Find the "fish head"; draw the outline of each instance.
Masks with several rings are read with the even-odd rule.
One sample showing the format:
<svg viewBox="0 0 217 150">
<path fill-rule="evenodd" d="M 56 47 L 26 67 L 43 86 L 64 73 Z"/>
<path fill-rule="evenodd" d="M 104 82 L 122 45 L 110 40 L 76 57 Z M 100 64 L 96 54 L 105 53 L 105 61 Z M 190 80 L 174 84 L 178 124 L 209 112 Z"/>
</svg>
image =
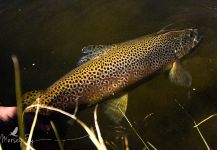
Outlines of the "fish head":
<svg viewBox="0 0 217 150">
<path fill-rule="evenodd" d="M 185 30 L 173 31 L 172 31 L 167 34 L 170 34 L 172 38 L 173 42 L 175 46 L 174 46 L 175 48 L 173 49 L 176 56 L 179 60 L 181 58 L 190 52 L 190 50 L 197 46 L 200 41 L 201 41 L 202 37 L 202 36 L 199 35 L 198 30 L 199 29 L 183 29 Z"/>
</svg>

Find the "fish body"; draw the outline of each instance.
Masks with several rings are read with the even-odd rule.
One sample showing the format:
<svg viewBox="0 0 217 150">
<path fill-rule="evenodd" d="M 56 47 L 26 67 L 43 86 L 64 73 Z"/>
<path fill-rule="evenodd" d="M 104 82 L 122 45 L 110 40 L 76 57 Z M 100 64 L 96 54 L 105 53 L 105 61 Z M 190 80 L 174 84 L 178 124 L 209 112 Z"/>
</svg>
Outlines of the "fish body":
<svg viewBox="0 0 217 150">
<path fill-rule="evenodd" d="M 144 36 L 125 42 L 106 46 L 102 45 L 96 46 L 88 46 L 83 48 L 83 52 L 87 54 L 79 61 L 79 66 L 71 71 L 53 84 L 42 94 L 41 93 L 33 104 L 38 104 L 55 107 L 69 112 L 73 111 L 76 105 L 81 106 L 90 106 L 100 102 L 119 93 L 142 79 L 146 78 L 169 65 L 174 63 L 185 55 L 200 42 L 197 29 L 184 29 L 186 30 L 171 31 L 167 31 Z M 35 109 L 31 108 L 27 111 L 35 111 Z"/>
</svg>

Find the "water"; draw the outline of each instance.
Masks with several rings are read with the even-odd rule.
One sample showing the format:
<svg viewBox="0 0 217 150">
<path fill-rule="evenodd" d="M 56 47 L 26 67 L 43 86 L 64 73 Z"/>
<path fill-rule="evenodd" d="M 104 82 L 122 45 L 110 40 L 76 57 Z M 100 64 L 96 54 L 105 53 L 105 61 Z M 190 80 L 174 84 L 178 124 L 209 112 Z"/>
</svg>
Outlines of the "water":
<svg viewBox="0 0 217 150">
<path fill-rule="evenodd" d="M 18 1 L 0 1 L 0 16 L 1 20 L 0 25 L 0 89 L 0 100 L 3 105 L 15 105 L 13 69 L 12 63 L 10 58 L 11 54 L 16 54 L 20 62 L 22 81 L 22 90 L 25 92 L 34 89 L 45 89 L 63 75 L 75 67 L 78 60 L 82 55 L 81 51 L 82 47 L 91 44 L 106 44 L 122 42 L 142 35 L 159 31 L 163 27 L 172 23 L 171 27 L 176 29 L 194 27 L 198 28 L 204 39 L 193 53 L 184 58 L 182 63 L 187 70 L 191 73 L 193 80 L 192 86 L 189 88 L 178 87 L 169 82 L 167 76 L 168 72 L 163 73 L 144 83 L 129 93 L 129 101 L 127 115 L 129 119 L 145 141 L 150 141 L 157 149 L 206 149 L 204 144 L 193 124 L 191 117 L 198 122 L 212 114 L 216 113 L 217 107 L 217 99 L 216 95 L 217 81 L 217 43 L 217 2 L 213 0 L 187 0 L 183 1 L 173 0 L 103 0 L 93 1 L 78 0 L 71 1 L 67 0 L 63 1 L 52 0 L 44 1 Z M 104 138 L 110 143 L 115 142 L 109 145 L 109 149 L 125 149 L 120 136 L 127 135 L 129 142 L 130 149 L 142 149 L 144 146 L 124 120 L 121 125 L 124 129 L 116 129 L 117 125 L 110 124 L 104 117 L 99 116 L 100 127 Z M 217 119 L 213 118 L 199 127 L 212 150 L 217 148 Z M 88 138 L 81 139 L 83 140 L 66 142 L 67 149 L 94 149 L 93 145 Z M 86 110 L 78 116 L 89 125 L 93 126 L 93 119 L 92 110 Z M 75 125 L 70 131 L 73 132 L 71 137 L 77 137 L 85 134 L 79 126 Z M 35 143 L 35 145 L 41 149 L 45 147 L 52 147 L 55 142 L 48 141 Z M 180 107 L 177 102 L 183 105 L 185 110 Z M 54 148 L 58 149 L 57 144 Z"/>
</svg>

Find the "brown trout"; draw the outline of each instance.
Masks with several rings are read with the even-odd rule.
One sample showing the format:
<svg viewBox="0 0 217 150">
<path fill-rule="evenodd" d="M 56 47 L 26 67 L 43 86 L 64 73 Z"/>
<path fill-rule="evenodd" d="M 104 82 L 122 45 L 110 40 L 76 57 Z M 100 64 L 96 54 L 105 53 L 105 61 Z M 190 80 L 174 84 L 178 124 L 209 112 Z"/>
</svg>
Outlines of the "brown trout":
<svg viewBox="0 0 217 150">
<path fill-rule="evenodd" d="M 68 112 L 73 112 L 77 104 L 79 108 L 85 106 L 85 107 L 100 103 L 106 100 L 105 105 L 105 111 L 107 114 L 112 113 L 110 117 L 113 121 L 117 122 L 121 120 L 120 109 L 124 112 L 126 111 L 127 103 L 127 93 L 126 88 L 168 66 L 172 66 L 169 74 L 171 81 L 179 85 L 191 86 L 191 77 L 189 73 L 182 68 L 178 61 L 184 56 L 193 48 L 198 44 L 201 38 L 198 34 L 198 29 L 183 29 L 185 30 L 163 31 L 153 34 L 144 36 L 125 42 L 109 45 L 97 45 L 95 46 L 91 45 L 83 48 L 82 50 L 86 55 L 82 57 L 78 63 L 78 67 L 74 69 L 57 81 L 43 92 L 41 91 L 35 91 L 27 93 L 24 97 L 24 107 L 29 106 L 31 100 L 32 105 L 37 104 L 58 108 Z M 45 115 L 48 115 L 52 112 L 42 109 L 40 112 Z M 26 112 L 34 112 L 36 108 L 29 108 Z M 117 94 L 122 93 L 121 96 Z M 26 104 L 25 101 L 29 101 Z"/>
</svg>

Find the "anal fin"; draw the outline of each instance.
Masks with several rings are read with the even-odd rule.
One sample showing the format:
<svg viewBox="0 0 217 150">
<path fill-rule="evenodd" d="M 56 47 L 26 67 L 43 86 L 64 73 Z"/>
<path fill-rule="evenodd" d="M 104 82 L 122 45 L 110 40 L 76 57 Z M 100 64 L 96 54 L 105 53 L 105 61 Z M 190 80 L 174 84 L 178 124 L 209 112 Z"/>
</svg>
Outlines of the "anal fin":
<svg viewBox="0 0 217 150">
<path fill-rule="evenodd" d="M 123 114 L 121 113 L 126 113 L 128 100 L 128 94 L 125 94 L 120 97 L 115 98 L 107 100 L 107 101 L 102 104 L 102 107 L 103 111 L 109 119 L 117 124 L 120 123 L 123 117 Z"/>
</svg>

